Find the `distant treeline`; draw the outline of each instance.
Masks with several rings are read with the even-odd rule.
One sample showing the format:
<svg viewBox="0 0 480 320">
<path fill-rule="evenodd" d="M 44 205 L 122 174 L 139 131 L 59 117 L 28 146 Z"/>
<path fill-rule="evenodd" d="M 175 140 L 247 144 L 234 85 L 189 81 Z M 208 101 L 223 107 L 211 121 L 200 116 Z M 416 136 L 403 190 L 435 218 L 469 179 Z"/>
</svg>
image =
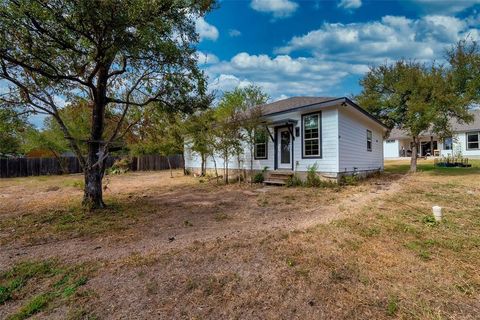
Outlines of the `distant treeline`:
<svg viewBox="0 0 480 320">
<path fill-rule="evenodd" d="M 8 158 L 0 159 L 0 178 L 23 177 L 30 176 L 53 175 L 81 173 L 82 169 L 78 160 L 76 157 L 61 157 L 59 158 Z M 170 164 L 173 169 L 183 168 L 183 160 L 181 155 L 176 155 L 167 157 L 158 155 L 145 155 L 147 156 L 132 157 L 129 166 L 129 171 L 144 171 L 165 170 L 169 169 L 168 159 Z M 106 168 L 111 168 L 115 161 L 122 158 L 117 156 L 111 156 L 106 159 Z"/>
</svg>

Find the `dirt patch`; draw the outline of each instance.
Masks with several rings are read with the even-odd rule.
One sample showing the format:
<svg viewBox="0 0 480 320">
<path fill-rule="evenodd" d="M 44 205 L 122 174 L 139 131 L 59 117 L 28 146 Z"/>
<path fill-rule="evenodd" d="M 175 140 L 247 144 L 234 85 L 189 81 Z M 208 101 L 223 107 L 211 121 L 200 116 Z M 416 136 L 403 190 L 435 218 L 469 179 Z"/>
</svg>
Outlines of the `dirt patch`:
<svg viewBox="0 0 480 320">
<path fill-rule="evenodd" d="M 110 211 L 87 216 L 76 210 L 82 192 L 69 185 L 42 194 L 42 199 L 36 198 L 33 190 L 45 190 L 51 186 L 51 181 L 5 185 L 0 184 L 0 191 L 21 192 L 36 204 L 33 208 L 19 204 L 0 212 L 2 217 L 0 238 L 12 240 L 2 243 L 0 254 L 0 269 L 8 269 L 20 261 L 57 259 L 64 265 L 81 265 L 95 262 L 98 267 L 81 289 L 89 294 L 74 302 L 81 319 L 93 314 L 102 319 L 193 319 L 197 318 L 220 319 L 313 319 L 324 318 L 385 319 L 389 318 L 436 319 L 441 318 L 474 319 L 479 312 L 480 226 L 478 222 L 479 190 L 474 182 L 480 175 L 474 171 L 467 181 L 463 176 L 437 176 L 427 172 L 408 176 L 389 174 L 351 186 L 331 189 L 264 187 L 243 185 L 218 186 L 214 183 L 200 183 L 198 178 L 178 176 L 171 180 L 166 173 L 156 172 L 112 177 L 107 192 Z M 47 308 L 37 315 L 41 318 L 67 319 L 72 311 L 68 304 Z M 446 208 L 446 220 L 441 224 L 432 223 L 428 216 L 433 202 Z M 9 304 L 9 313 L 16 308 Z"/>
</svg>

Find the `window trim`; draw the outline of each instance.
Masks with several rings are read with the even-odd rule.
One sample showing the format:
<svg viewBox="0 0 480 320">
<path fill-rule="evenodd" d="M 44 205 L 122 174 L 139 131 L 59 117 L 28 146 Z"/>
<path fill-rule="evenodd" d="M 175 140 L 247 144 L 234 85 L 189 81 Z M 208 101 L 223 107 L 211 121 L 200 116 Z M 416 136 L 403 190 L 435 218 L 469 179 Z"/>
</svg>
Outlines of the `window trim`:
<svg viewBox="0 0 480 320">
<path fill-rule="evenodd" d="M 253 151 L 254 153 L 254 160 L 268 160 L 268 149 L 269 135 L 266 131 L 265 134 L 265 143 L 264 141 L 265 147 L 265 157 L 257 157 L 257 144 L 264 144 L 262 143 L 257 143 L 255 140 L 254 145 Z M 267 130 L 266 128 L 265 131 Z M 254 134 L 255 136 L 255 133 Z"/>
<path fill-rule="evenodd" d="M 373 133 L 370 129 L 366 129 L 366 140 L 367 144 L 366 144 L 368 153 L 369 152 L 372 152 L 373 148 Z M 370 146 L 369 148 L 369 143 L 367 142 L 370 142 Z M 370 139 L 369 136 L 369 132 L 370 134 Z"/>
<path fill-rule="evenodd" d="M 444 138 L 442 142 L 443 146 L 443 150 L 448 151 L 453 151 L 453 136 L 448 137 Z M 445 143 L 447 139 L 450 139 L 450 149 L 447 149 L 446 147 L 446 143 Z M 438 146 L 437 147 L 438 149 Z"/>
<path fill-rule="evenodd" d="M 465 139 L 466 137 L 465 143 L 466 141 L 466 150 L 480 150 L 480 131 L 471 131 L 464 134 L 466 134 Z M 478 138 L 477 143 L 477 148 L 469 148 L 468 135 L 475 133 L 476 133 Z"/>
<path fill-rule="evenodd" d="M 320 111 L 314 111 L 316 112 L 306 113 L 301 115 L 301 145 L 302 159 L 322 159 L 323 155 L 323 151 L 322 122 L 322 112 Z M 319 138 L 318 136 L 319 144 L 319 154 L 317 155 L 305 155 L 305 132 L 304 119 L 306 116 L 310 116 L 311 115 L 318 115 L 318 124 Z"/>
</svg>

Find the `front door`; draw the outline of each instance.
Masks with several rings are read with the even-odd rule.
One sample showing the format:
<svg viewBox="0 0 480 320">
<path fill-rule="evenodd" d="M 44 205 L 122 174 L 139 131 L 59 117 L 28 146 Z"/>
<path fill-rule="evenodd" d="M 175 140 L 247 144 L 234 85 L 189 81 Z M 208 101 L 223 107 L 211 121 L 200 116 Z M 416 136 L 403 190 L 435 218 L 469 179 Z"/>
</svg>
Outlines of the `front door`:
<svg viewBox="0 0 480 320">
<path fill-rule="evenodd" d="M 290 131 L 286 128 L 278 129 L 278 134 L 277 138 L 278 144 L 277 149 L 278 169 L 290 169 L 291 171 L 292 165 L 292 149 L 291 136 Z"/>
</svg>

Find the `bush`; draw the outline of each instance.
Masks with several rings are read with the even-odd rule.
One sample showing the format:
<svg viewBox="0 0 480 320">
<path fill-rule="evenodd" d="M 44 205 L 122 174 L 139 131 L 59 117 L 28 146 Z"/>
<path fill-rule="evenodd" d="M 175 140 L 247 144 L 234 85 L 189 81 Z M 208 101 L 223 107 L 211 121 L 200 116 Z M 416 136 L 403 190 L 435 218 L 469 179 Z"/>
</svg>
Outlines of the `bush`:
<svg viewBox="0 0 480 320">
<path fill-rule="evenodd" d="M 117 159 L 110 168 L 106 170 L 106 173 L 109 174 L 123 174 L 129 171 L 131 163 L 131 160 L 128 158 L 123 158 L 121 159 Z"/>
<path fill-rule="evenodd" d="M 322 182 L 320 178 L 317 174 L 318 165 L 317 166 L 317 163 L 307 167 L 307 176 L 305 185 L 308 187 L 318 187 L 322 186 Z"/>
<path fill-rule="evenodd" d="M 342 176 L 340 179 L 339 184 L 343 186 L 350 185 L 357 185 L 359 180 L 360 179 L 356 176 Z"/>
<path fill-rule="evenodd" d="M 255 175 L 253 178 L 253 182 L 256 183 L 263 183 L 264 179 L 264 176 L 262 172 L 260 172 L 256 174 Z"/>
<path fill-rule="evenodd" d="M 253 182 L 256 183 L 263 183 L 264 181 L 264 173 L 268 170 L 268 166 L 265 166 L 262 170 L 262 171 L 256 174 L 255 175 L 253 178 Z"/>
<path fill-rule="evenodd" d="M 286 186 L 288 187 L 292 187 L 303 186 L 303 182 L 300 178 L 295 175 L 289 177 L 286 182 Z"/>
</svg>

